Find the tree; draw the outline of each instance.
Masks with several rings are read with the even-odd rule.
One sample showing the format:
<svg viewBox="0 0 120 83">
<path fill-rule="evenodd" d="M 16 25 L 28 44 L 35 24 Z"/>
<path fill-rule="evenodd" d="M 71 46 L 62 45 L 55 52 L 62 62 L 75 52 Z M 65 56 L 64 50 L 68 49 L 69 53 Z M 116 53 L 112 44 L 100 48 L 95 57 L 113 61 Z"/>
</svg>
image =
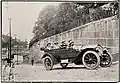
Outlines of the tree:
<svg viewBox="0 0 120 83">
<path fill-rule="evenodd" d="M 35 23 L 35 25 L 33 29 L 33 33 L 37 36 L 40 35 L 38 36 L 42 35 L 44 35 L 42 34 L 48 31 L 50 31 L 50 28 L 47 27 L 51 26 L 48 24 L 52 21 L 50 20 L 53 20 L 56 14 L 57 7 L 51 6 L 53 5 L 49 5 L 44 8 L 43 9 L 39 14 L 38 18 L 36 19 L 38 19 Z"/>
<path fill-rule="evenodd" d="M 11 48 L 14 48 L 15 44 L 16 45 L 19 47 L 27 48 L 28 42 L 27 41 L 23 41 L 19 39 L 15 40 L 17 39 L 13 39 L 11 36 Z M 6 48 L 6 50 L 9 49 L 10 45 L 9 47 L 10 43 L 10 36 L 6 35 L 2 35 L 2 48 Z"/>
</svg>

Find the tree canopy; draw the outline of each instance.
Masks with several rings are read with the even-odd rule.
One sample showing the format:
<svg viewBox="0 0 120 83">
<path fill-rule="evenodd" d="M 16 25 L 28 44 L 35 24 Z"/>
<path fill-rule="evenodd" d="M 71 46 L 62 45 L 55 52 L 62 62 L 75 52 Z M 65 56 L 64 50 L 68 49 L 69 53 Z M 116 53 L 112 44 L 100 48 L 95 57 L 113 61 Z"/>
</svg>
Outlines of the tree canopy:
<svg viewBox="0 0 120 83">
<path fill-rule="evenodd" d="M 19 39 L 16 39 L 11 37 L 11 47 L 15 47 L 13 46 L 18 45 L 20 47 L 22 47 L 27 48 L 28 42 L 27 41 L 23 41 Z M 10 36 L 6 35 L 2 35 L 2 48 L 8 48 L 10 44 Z"/>
</svg>

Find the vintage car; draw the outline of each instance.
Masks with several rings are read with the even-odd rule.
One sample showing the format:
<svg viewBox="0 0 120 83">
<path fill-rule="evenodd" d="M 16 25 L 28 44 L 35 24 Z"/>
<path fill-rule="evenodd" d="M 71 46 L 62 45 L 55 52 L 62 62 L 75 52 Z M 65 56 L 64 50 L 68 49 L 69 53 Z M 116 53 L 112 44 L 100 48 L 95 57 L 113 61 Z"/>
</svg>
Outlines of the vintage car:
<svg viewBox="0 0 120 83">
<path fill-rule="evenodd" d="M 59 64 L 63 67 L 61 68 L 65 68 L 67 67 L 69 63 L 73 63 L 77 65 L 81 65 L 82 64 L 87 68 L 91 70 L 96 68 L 100 65 L 102 67 L 109 67 L 112 63 L 112 57 L 110 53 L 108 52 L 107 48 L 102 46 L 99 44 L 97 45 L 89 45 L 85 46 L 85 45 L 78 46 L 78 49 L 74 48 L 68 48 L 70 47 L 66 48 L 68 47 L 53 49 L 46 49 L 42 47 L 41 50 L 42 51 L 44 51 L 44 53 L 42 57 L 44 65 L 45 65 L 46 70 L 52 70 L 52 69 L 55 64 Z"/>
</svg>

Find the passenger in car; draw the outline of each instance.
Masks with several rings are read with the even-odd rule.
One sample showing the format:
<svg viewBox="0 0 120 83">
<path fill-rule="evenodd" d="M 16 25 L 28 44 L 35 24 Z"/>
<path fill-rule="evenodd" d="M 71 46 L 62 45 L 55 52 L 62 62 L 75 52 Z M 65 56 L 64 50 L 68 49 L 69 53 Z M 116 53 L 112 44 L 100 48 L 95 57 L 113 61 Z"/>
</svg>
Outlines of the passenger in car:
<svg viewBox="0 0 120 83">
<path fill-rule="evenodd" d="M 51 50 L 51 43 L 48 43 L 45 47 L 46 49 Z"/>
<path fill-rule="evenodd" d="M 65 43 L 65 41 L 60 42 L 62 43 L 60 46 L 61 49 L 66 49 L 68 45 Z"/>
<path fill-rule="evenodd" d="M 56 42 L 54 44 L 54 49 L 58 49 L 59 48 L 59 44 L 60 43 Z"/>
<path fill-rule="evenodd" d="M 74 44 L 75 43 L 71 40 L 69 40 L 68 43 L 69 43 L 68 48 L 73 48 Z"/>
</svg>

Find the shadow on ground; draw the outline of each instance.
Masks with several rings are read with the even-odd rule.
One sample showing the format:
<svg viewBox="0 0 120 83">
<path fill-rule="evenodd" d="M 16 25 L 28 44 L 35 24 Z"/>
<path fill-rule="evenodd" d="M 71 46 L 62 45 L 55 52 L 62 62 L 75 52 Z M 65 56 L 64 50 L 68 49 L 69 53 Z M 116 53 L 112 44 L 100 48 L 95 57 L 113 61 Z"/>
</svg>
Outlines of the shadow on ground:
<svg viewBox="0 0 120 83">
<path fill-rule="evenodd" d="M 58 67 L 60 68 L 54 68 L 51 70 L 65 70 L 68 69 L 66 70 L 71 69 L 86 69 L 86 67 L 72 67 L 62 68 Z"/>
</svg>

